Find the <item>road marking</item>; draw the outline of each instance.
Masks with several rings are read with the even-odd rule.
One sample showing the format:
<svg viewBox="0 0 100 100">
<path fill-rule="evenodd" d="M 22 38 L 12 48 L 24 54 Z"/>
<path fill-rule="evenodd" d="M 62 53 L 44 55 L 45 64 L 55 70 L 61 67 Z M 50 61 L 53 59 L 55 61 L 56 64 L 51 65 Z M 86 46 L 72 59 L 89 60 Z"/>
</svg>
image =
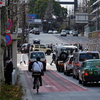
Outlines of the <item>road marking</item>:
<svg viewBox="0 0 100 100">
<path fill-rule="evenodd" d="M 46 64 L 50 66 L 47 66 L 52 70 L 54 71 L 62 77 L 73 83 L 78 86 L 82 88 L 86 89 L 88 88 L 84 88 L 86 87 L 81 86 L 73 81 L 68 79 L 66 78 L 68 77 L 62 76 L 60 73 L 56 72 L 53 68 L 55 67 L 51 68 L 49 63 Z"/>
<path fill-rule="evenodd" d="M 52 87 L 56 89 L 56 90 L 60 90 L 59 89 L 55 87 L 57 86 L 48 85 L 45 85 L 45 87 Z"/>
</svg>

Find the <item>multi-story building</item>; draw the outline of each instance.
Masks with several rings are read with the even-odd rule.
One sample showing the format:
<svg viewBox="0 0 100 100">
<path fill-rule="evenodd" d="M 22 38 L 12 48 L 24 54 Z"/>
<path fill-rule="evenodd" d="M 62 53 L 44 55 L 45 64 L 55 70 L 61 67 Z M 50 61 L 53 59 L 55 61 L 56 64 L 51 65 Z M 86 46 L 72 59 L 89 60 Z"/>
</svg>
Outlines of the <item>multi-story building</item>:
<svg viewBox="0 0 100 100">
<path fill-rule="evenodd" d="M 99 47 L 100 43 L 100 0 L 90 0 L 90 4 L 89 9 L 90 7 L 90 13 L 89 13 L 91 17 L 89 20 L 90 20 L 88 24 L 89 25 L 89 29 L 90 29 L 88 33 L 88 37 L 90 42 L 89 43 L 89 50 L 95 50 L 100 51 L 100 45 Z"/>
</svg>

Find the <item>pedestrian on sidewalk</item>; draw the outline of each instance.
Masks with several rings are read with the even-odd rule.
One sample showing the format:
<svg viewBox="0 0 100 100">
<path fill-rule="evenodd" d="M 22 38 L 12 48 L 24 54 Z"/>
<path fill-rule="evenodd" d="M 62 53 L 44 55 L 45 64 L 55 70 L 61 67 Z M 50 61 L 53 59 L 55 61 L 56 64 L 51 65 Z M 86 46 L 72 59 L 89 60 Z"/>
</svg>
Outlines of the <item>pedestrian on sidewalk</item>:
<svg viewBox="0 0 100 100">
<path fill-rule="evenodd" d="M 51 66 L 53 62 L 54 62 L 56 58 L 56 56 L 54 52 L 52 55 L 52 60 L 50 64 Z"/>
<path fill-rule="evenodd" d="M 12 78 L 13 66 L 12 59 L 11 61 L 9 57 L 6 57 L 5 59 L 6 63 L 5 72 L 5 83 L 9 85 L 13 84 L 12 83 Z"/>
<path fill-rule="evenodd" d="M 21 58 L 20 64 L 24 63 L 25 64 L 26 64 L 25 59 L 25 55 L 23 54 L 22 53 Z"/>
</svg>

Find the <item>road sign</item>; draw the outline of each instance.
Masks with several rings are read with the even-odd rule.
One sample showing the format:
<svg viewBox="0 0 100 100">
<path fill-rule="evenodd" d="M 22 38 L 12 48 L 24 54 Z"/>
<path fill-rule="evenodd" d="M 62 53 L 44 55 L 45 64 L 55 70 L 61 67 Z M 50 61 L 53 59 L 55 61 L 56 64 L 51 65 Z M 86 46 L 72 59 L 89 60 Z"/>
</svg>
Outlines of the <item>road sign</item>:
<svg viewBox="0 0 100 100">
<path fill-rule="evenodd" d="M 35 18 L 36 20 L 37 16 L 36 14 L 28 14 L 28 22 L 33 22 Z"/>
<path fill-rule="evenodd" d="M 9 18 L 8 20 L 7 29 L 10 29 L 12 26 L 12 22 Z"/>
<path fill-rule="evenodd" d="M 10 34 L 8 33 L 6 33 L 6 43 L 7 45 L 11 44 L 12 40 L 12 38 Z"/>
<path fill-rule="evenodd" d="M 0 0 L 0 7 L 5 6 L 5 0 Z"/>
</svg>

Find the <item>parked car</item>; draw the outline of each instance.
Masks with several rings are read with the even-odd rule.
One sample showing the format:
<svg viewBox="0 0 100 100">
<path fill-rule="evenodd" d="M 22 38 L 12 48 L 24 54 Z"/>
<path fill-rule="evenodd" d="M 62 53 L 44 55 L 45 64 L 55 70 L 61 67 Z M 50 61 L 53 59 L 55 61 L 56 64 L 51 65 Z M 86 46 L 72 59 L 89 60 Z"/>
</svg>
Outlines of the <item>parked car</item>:
<svg viewBox="0 0 100 100">
<path fill-rule="evenodd" d="M 46 71 L 46 57 L 44 52 L 42 51 L 33 51 L 29 52 L 28 62 L 29 60 L 28 67 L 28 71 L 31 71 L 32 70 L 32 66 L 34 62 L 35 62 L 37 57 L 40 57 L 40 60 L 43 64 L 43 70 Z"/>
<path fill-rule="evenodd" d="M 87 85 L 88 82 L 97 82 L 97 84 L 100 80 L 100 59 L 91 59 L 93 60 L 89 60 L 83 61 L 83 62 L 79 71 L 79 83 L 82 83 L 84 87 L 86 85 Z"/>
<path fill-rule="evenodd" d="M 66 29 L 66 34 L 70 34 L 68 29 L 67 31 Z"/>
<path fill-rule="evenodd" d="M 30 30 L 29 33 L 33 33 L 34 30 Z"/>
<path fill-rule="evenodd" d="M 58 34 L 58 32 L 59 31 L 55 30 L 54 29 L 53 34 Z"/>
<path fill-rule="evenodd" d="M 53 32 L 54 31 L 50 30 L 49 29 L 48 34 L 53 34 Z"/>
<path fill-rule="evenodd" d="M 65 73 L 68 77 L 70 74 L 71 72 L 72 74 L 72 67 L 73 55 L 69 55 L 67 59 L 64 63 L 64 75 Z"/>
<path fill-rule="evenodd" d="M 73 34 L 73 31 L 71 30 L 70 29 L 69 34 Z"/>
<path fill-rule="evenodd" d="M 61 31 L 60 36 L 67 36 L 66 32 L 62 32 Z"/>
<path fill-rule="evenodd" d="M 41 34 L 40 33 L 40 31 L 38 30 L 34 30 L 34 34 L 37 35 Z"/>
<path fill-rule="evenodd" d="M 56 56 L 55 63 L 57 70 L 58 71 L 60 72 L 61 70 L 63 73 L 64 67 L 64 63 L 66 60 L 68 56 L 68 55 L 72 55 L 73 53 L 78 51 L 78 48 L 75 46 L 70 46 L 72 45 L 66 46 L 62 45 L 58 45 L 54 47 L 54 52 Z"/>
<path fill-rule="evenodd" d="M 78 32 L 77 31 L 73 31 L 73 36 L 78 36 Z"/>
<path fill-rule="evenodd" d="M 33 44 L 40 44 L 40 39 L 34 39 L 33 42 Z"/>
<path fill-rule="evenodd" d="M 46 53 L 44 54 L 50 55 L 52 51 L 50 50 L 52 49 L 47 47 L 43 44 L 31 44 L 31 46 L 30 50 L 33 51 L 44 51 Z"/>
<path fill-rule="evenodd" d="M 73 54 L 73 60 L 72 64 L 73 70 L 73 78 L 74 78 L 78 79 L 79 77 L 79 70 L 81 67 L 82 62 L 89 59 L 100 59 L 100 56 L 98 51 L 81 51 L 83 52 L 79 51 L 81 52 L 77 52 Z"/>
<path fill-rule="evenodd" d="M 20 49 L 21 53 L 29 53 L 30 49 L 30 45 L 32 44 L 29 43 L 26 43 L 22 44 L 22 45 Z"/>
</svg>

